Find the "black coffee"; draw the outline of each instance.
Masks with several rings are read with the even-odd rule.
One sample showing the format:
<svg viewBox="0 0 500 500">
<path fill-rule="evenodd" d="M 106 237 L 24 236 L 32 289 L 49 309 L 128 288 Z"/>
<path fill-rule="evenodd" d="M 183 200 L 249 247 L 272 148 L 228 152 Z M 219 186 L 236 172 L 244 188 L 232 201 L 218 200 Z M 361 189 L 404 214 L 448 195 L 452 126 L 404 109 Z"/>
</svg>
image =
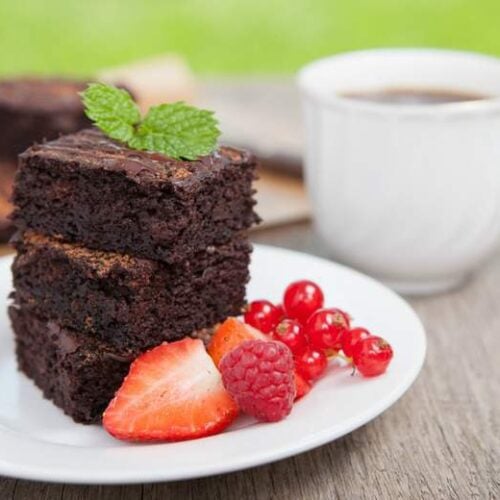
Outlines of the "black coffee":
<svg viewBox="0 0 500 500">
<path fill-rule="evenodd" d="M 347 93 L 340 94 L 344 97 L 356 100 L 385 104 L 408 105 L 431 105 L 455 103 L 482 100 L 487 99 L 489 96 L 449 89 L 431 88 L 387 88 L 379 90 Z"/>
</svg>

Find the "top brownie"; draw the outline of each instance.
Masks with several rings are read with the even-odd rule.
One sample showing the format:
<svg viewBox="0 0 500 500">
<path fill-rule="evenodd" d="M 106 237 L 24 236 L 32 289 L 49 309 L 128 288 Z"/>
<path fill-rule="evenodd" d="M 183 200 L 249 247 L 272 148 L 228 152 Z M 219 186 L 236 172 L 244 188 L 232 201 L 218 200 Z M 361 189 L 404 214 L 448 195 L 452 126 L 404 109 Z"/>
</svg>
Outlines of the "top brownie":
<svg viewBox="0 0 500 500">
<path fill-rule="evenodd" d="M 172 263 L 181 261 L 210 245 L 225 243 L 235 234 L 250 227 L 258 218 L 254 211 L 252 182 L 255 177 L 256 158 L 247 152 L 225 147 L 195 161 L 178 161 L 160 154 L 133 150 L 108 138 L 95 129 L 87 129 L 51 142 L 33 146 L 20 156 L 19 169 L 14 188 L 13 200 L 15 207 L 12 218 L 20 230 L 33 229 L 42 233 L 61 237 L 67 241 L 81 243 L 90 248 L 120 252 Z"/>
<path fill-rule="evenodd" d="M 44 78 L 17 78 L 19 79 L 0 80 L 0 128 L 2 132 L 0 136 L 0 159 L 15 160 L 18 154 L 35 142 L 57 138 L 61 134 L 66 134 L 75 132 L 90 125 L 90 121 L 86 118 L 78 92 L 85 90 L 86 82 L 60 79 Z"/>
</svg>

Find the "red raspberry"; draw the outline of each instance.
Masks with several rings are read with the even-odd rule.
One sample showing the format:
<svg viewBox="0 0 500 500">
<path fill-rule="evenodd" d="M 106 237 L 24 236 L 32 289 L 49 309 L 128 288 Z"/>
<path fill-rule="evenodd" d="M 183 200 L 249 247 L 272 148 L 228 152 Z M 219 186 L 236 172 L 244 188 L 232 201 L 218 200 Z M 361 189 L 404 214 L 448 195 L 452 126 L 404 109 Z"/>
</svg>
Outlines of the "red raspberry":
<svg viewBox="0 0 500 500">
<path fill-rule="evenodd" d="M 236 401 L 242 411 L 260 420 L 269 422 L 278 421 L 286 417 L 291 411 L 295 395 L 294 368 L 293 356 L 289 348 L 280 342 L 255 340 L 249 340 L 242 343 L 235 349 L 224 356 L 220 365 L 224 386 Z"/>
</svg>

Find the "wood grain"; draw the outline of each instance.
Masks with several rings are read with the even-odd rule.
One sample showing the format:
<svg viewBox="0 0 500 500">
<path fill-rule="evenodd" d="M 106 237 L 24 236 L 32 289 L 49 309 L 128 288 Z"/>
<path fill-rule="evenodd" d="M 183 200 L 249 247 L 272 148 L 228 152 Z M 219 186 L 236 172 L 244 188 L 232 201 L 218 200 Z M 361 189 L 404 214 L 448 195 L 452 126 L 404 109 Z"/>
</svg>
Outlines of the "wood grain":
<svg viewBox="0 0 500 500">
<path fill-rule="evenodd" d="M 436 297 L 409 299 L 426 326 L 429 344 L 427 360 L 421 376 L 402 400 L 376 420 L 342 439 L 313 451 L 273 464 L 231 474 L 190 481 L 147 485 L 109 486 L 50 485 L 0 477 L 0 500 L 69 499 L 73 500 L 164 499 L 325 499 L 347 498 L 362 499 L 400 498 L 423 499 L 500 499 L 500 343 L 500 253 L 462 289 Z M 309 225 L 305 223 L 253 233 L 254 241 L 289 247 L 327 257 L 324 246 L 317 240 Z"/>
</svg>

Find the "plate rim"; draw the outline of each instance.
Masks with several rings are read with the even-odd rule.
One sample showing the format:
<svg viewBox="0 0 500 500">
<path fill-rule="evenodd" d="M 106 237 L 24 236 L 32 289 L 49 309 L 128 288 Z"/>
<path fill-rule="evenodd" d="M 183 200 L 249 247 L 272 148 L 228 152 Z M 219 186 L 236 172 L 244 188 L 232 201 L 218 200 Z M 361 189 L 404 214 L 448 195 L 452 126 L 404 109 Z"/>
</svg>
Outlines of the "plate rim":
<svg viewBox="0 0 500 500">
<path fill-rule="evenodd" d="M 136 475 L 121 476 L 116 470 L 103 470 L 93 471 L 92 477 L 86 479 L 82 477 L 84 473 L 70 469 L 61 469 L 56 472 L 51 468 L 28 466 L 18 463 L 11 463 L 0 455 L 0 475 L 24 479 L 58 483 L 79 484 L 130 484 L 164 482 L 200 478 L 220 474 L 225 474 L 267 464 L 297 455 L 324 445 L 350 433 L 378 417 L 398 401 L 414 383 L 421 371 L 426 358 L 427 340 L 424 326 L 413 308 L 398 294 L 379 281 L 359 271 L 334 261 L 311 254 L 277 246 L 253 243 L 254 249 L 260 249 L 265 252 L 275 252 L 312 260 L 324 265 L 331 266 L 370 282 L 374 285 L 383 289 L 409 313 L 419 332 L 420 351 L 418 359 L 411 371 L 407 372 L 404 382 L 353 419 L 337 433 L 330 428 L 309 435 L 307 439 L 301 439 L 277 450 L 271 449 L 245 457 L 239 457 L 230 464 L 207 463 L 204 469 L 193 472 L 189 470 L 169 476 L 168 472 L 163 476 L 155 467 L 149 471 L 139 470 Z M 70 445 L 45 442 L 23 436 L 29 442 L 41 443 L 49 450 Z M 9 435 L 20 434 L 0 425 L 0 442 Z M 13 255 L 0 256 L 0 265 L 12 260 Z M 218 436 L 230 436 L 231 432 Z M 171 446 L 170 443 L 156 446 Z"/>
</svg>

